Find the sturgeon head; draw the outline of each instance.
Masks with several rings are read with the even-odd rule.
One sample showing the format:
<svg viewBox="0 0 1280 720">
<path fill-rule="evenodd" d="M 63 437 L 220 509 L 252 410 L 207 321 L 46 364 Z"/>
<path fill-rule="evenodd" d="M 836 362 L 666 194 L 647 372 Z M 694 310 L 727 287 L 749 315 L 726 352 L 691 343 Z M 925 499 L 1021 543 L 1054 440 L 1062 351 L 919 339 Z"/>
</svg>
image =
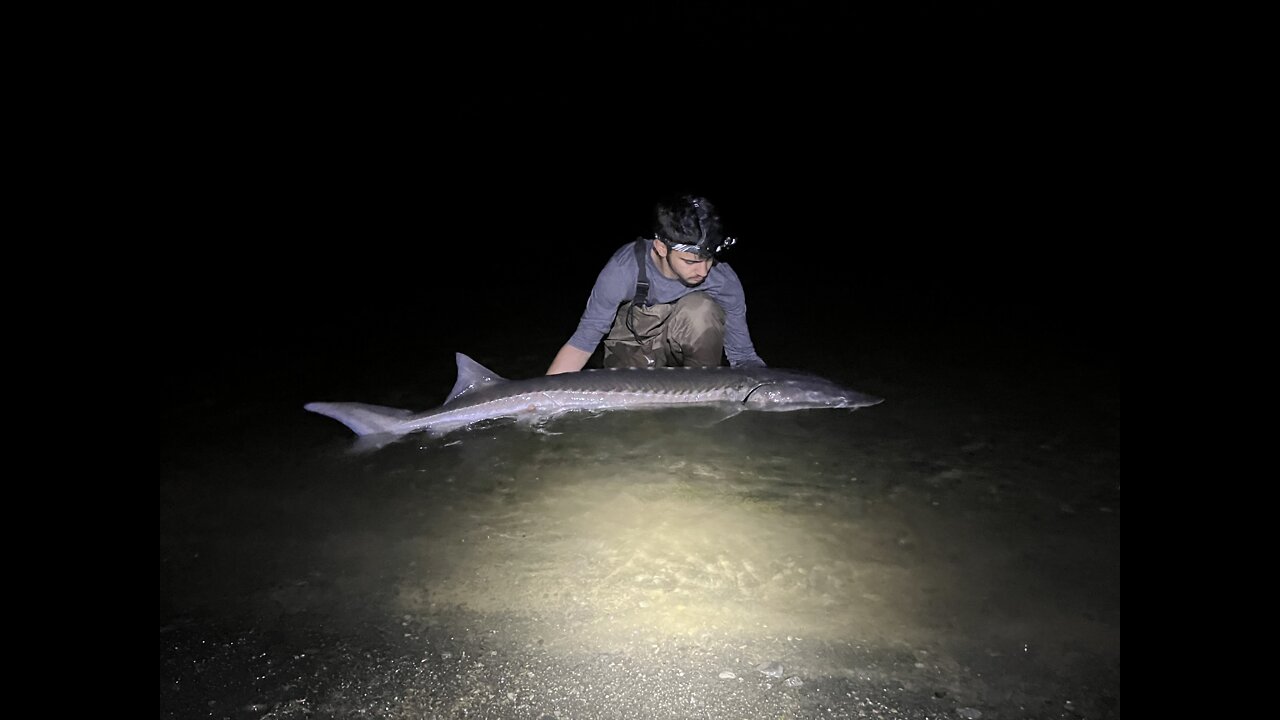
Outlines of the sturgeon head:
<svg viewBox="0 0 1280 720">
<path fill-rule="evenodd" d="M 801 372 L 781 370 L 762 369 L 758 376 L 752 377 L 756 384 L 743 401 L 747 409 L 754 411 L 789 411 L 807 409 L 844 408 L 853 409 L 875 405 L 882 402 L 882 398 L 854 391 L 824 378 Z"/>
</svg>

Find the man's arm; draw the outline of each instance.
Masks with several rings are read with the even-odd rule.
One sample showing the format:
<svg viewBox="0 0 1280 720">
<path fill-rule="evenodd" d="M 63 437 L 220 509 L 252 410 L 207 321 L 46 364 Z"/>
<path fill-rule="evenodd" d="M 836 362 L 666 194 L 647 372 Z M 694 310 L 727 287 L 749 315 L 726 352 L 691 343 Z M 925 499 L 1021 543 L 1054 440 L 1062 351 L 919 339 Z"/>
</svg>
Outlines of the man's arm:
<svg viewBox="0 0 1280 720">
<path fill-rule="evenodd" d="M 566 343 L 557 354 L 547 371 L 545 375 L 551 375 L 563 373 L 581 371 L 593 353 L 584 351 Z"/>
<path fill-rule="evenodd" d="M 760 358 L 755 349 L 747 327 L 745 293 L 739 278 L 729 265 L 723 264 L 717 268 L 725 275 L 725 281 L 716 299 L 726 310 L 724 352 L 732 367 L 767 367 L 766 363 Z"/>
<path fill-rule="evenodd" d="M 574 333 L 558 352 L 547 371 L 547 375 L 579 371 L 585 366 L 592 354 L 612 325 L 619 304 L 633 295 L 636 283 L 636 271 L 632 244 L 627 244 L 617 250 L 598 275 L 577 328 Z M 577 346 L 586 346 L 593 349 L 584 351 Z"/>
</svg>

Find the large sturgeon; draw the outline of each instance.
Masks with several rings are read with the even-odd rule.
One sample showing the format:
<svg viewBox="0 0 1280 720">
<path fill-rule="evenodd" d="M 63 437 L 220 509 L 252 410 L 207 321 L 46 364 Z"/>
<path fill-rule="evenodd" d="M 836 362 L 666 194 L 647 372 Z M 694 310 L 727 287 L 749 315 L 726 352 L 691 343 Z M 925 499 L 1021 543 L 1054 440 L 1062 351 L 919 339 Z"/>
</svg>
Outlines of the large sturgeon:
<svg viewBox="0 0 1280 720">
<path fill-rule="evenodd" d="M 676 407 L 712 407 L 721 409 L 726 418 L 742 411 L 789 411 L 819 408 L 860 408 L 880 403 L 883 399 L 847 389 L 823 378 L 799 371 L 764 368 L 679 368 L 590 370 L 516 380 L 505 379 L 463 354 L 457 353 L 458 378 L 446 401 L 437 408 L 421 412 L 354 402 L 311 402 L 304 409 L 336 419 L 361 436 L 382 434 L 397 435 L 423 431 L 437 436 L 490 419 L 507 418 L 538 426 L 553 418 L 574 411 L 594 412 Z"/>
</svg>

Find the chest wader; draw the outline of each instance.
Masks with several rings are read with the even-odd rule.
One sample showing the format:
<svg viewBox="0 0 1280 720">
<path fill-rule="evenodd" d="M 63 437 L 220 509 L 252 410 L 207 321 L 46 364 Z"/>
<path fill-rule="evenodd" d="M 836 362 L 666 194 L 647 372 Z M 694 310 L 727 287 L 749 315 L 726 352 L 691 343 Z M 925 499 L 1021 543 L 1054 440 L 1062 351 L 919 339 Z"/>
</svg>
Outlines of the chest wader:
<svg viewBox="0 0 1280 720">
<path fill-rule="evenodd" d="M 635 247 L 638 270 L 636 291 L 632 300 L 620 304 L 610 331 L 604 341 L 604 367 L 714 367 L 722 364 L 724 333 L 724 309 L 703 292 L 692 292 L 671 303 L 651 305 L 647 301 L 648 288 L 646 253 L 651 241 L 642 238 L 637 240 Z"/>
</svg>

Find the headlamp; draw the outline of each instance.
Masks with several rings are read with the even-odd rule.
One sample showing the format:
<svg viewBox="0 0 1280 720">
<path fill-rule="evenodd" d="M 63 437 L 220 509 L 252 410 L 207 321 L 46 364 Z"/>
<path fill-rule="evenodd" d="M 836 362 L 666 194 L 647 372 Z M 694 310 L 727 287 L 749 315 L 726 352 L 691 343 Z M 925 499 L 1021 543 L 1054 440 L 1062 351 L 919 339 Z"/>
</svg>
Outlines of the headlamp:
<svg viewBox="0 0 1280 720">
<path fill-rule="evenodd" d="M 677 251 L 694 253 L 706 257 L 717 255 L 735 244 L 736 238 L 729 236 L 724 237 L 717 245 L 711 248 L 711 237 L 704 238 L 700 244 L 689 244 L 675 243 L 655 232 L 654 238 L 661 241 L 671 249 Z"/>
</svg>

